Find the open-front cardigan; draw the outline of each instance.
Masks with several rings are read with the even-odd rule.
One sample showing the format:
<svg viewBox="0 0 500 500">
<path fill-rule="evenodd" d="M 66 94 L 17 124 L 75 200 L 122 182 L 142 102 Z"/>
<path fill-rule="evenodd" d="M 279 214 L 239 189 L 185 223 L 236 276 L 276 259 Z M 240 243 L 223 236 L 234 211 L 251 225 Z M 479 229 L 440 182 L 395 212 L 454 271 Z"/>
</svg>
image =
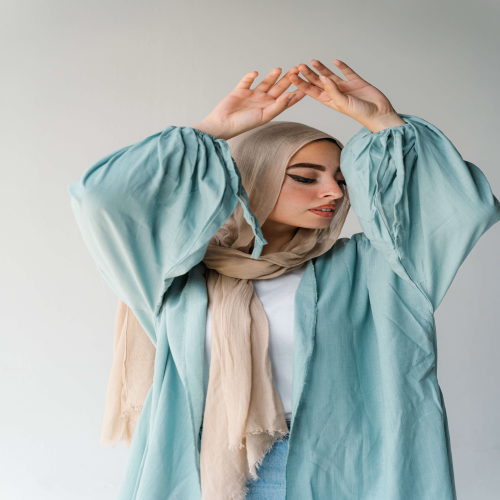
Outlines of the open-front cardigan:
<svg viewBox="0 0 500 500">
<path fill-rule="evenodd" d="M 341 169 L 348 186 L 352 205 L 364 232 L 338 240 L 328 252 L 308 262 L 295 296 L 292 420 L 286 468 L 286 500 L 451 500 L 456 498 L 445 405 L 437 379 L 436 335 L 434 314 L 461 265 L 482 234 L 500 220 L 500 204 L 480 169 L 463 158 L 440 130 L 417 116 L 399 115 L 408 123 L 373 133 L 364 127 L 342 149 Z M 226 142 L 189 127 L 168 126 L 165 130 L 112 153 L 91 166 L 80 179 L 68 186 L 73 210 L 85 242 L 103 277 L 121 300 L 131 307 L 156 347 L 154 382 L 149 392 L 133 440 L 118 500 L 201 500 L 198 439 L 204 401 L 203 366 L 207 296 L 203 255 L 210 239 L 241 202 L 256 237 L 253 257 L 259 257 L 264 240 Z"/>
</svg>

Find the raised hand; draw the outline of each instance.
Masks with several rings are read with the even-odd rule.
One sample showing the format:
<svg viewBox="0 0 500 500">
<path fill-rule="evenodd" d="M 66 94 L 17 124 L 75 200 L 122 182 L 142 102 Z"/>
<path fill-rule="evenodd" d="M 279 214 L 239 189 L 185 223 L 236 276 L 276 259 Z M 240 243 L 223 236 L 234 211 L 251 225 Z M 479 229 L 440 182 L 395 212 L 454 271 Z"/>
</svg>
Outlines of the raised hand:
<svg viewBox="0 0 500 500">
<path fill-rule="evenodd" d="M 379 131 L 389 127 L 405 124 L 404 120 L 399 116 L 387 98 L 382 92 L 362 78 L 343 62 L 336 59 L 334 63 L 341 71 L 347 79 L 347 81 L 341 79 L 319 61 L 313 59 L 310 64 L 316 69 L 317 73 L 304 64 L 299 64 L 298 68 L 302 74 L 308 81 L 303 80 L 295 72 L 290 74 L 289 79 L 296 87 L 319 102 L 354 119 L 373 132 Z"/>
<path fill-rule="evenodd" d="M 206 118 L 193 127 L 214 136 L 225 140 L 262 125 L 270 121 L 305 97 L 305 93 L 299 90 L 285 94 L 283 93 L 291 86 L 290 75 L 299 73 L 298 67 L 293 67 L 276 83 L 282 68 L 274 68 L 254 89 L 250 88 L 259 72 L 255 71 L 246 74 L 232 92 L 220 102 Z"/>
</svg>

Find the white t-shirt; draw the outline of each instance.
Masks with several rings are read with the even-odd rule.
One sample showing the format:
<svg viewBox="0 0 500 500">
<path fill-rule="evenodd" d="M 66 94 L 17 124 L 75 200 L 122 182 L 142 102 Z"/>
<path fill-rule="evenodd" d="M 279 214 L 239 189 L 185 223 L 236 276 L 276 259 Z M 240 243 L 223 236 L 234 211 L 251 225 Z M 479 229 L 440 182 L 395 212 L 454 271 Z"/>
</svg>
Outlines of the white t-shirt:
<svg viewBox="0 0 500 500">
<path fill-rule="evenodd" d="M 271 279 L 253 280 L 254 289 L 262 304 L 268 318 L 270 331 L 268 349 L 272 367 L 273 380 L 284 407 L 285 417 L 291 420 L 291 406 L 293 363 L 293 341 L 294 321 L 293 314 L 295 293 L 306 267 L 307 261 L 301 267 Z M 207 319 L 206 324 L 204 373 L 205 393 L 207 394 L 209 373 L 211 345 L 210 328 L 211 324 L 209 307 L 207 310 Z"/>
</svg>

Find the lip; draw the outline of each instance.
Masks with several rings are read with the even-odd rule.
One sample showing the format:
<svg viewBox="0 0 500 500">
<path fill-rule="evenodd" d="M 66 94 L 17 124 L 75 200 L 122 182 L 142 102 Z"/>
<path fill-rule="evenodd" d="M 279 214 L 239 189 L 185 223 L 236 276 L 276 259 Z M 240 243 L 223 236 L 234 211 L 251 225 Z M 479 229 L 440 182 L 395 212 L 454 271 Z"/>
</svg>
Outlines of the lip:
<svg viewBox="0 0 500 500">
<path fill-rule="evenodd" d="M 310 212 L 320 216 L 323 217 L 333 217 L 335 213 L 335 205 L 330 204 L 326 204 L 321 206 L 313 208 L 314 209 L 309 209 Z M 326 212 L 319 209 L 328 208 L 332 209 L 332 211 L 330 212 Z"/>
<path fill-rule="evenodd" d="M 319 206 L 315 207 L 312 209 L 311 210 L 326 208 L 330 208 L 335 209 L 336 205 L 334 204 L 326 204 Z"/>
</svg>

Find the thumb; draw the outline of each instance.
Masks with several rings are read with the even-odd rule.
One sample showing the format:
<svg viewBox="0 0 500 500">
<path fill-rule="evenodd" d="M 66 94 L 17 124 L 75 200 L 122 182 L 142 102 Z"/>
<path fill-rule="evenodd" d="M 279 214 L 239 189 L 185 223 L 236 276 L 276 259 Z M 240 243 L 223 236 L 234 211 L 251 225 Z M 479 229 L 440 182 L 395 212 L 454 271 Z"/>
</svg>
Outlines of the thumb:
<svg viewBox="0 0 500 500">
<path fill-rule="evenodd" d="M 349 101 L 348 97 L 343 94 L 338 88 L 336 84 L 331 78 L 324 76 L 319 77 L 324 86 L 324 90 L 332 100 L 335 105 L 341 109 L 347 105 Z"/>
</svg>

